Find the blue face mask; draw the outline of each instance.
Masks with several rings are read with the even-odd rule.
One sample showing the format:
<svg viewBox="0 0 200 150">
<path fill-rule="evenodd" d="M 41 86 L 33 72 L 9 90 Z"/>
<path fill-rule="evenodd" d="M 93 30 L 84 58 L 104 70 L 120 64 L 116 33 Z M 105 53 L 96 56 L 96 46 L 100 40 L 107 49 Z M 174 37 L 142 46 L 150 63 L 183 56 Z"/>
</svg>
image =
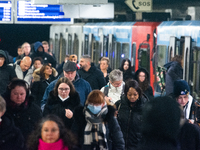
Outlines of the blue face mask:
<svg viewBox="0 0 200 150">
<path fill-rule="evenodd" d="M 101 105 L 97 106 L 96 106 L 89 104 L 88 104 L 87 108 L 94 114 L 98 114 L 101 110 Z"/>
</svg>

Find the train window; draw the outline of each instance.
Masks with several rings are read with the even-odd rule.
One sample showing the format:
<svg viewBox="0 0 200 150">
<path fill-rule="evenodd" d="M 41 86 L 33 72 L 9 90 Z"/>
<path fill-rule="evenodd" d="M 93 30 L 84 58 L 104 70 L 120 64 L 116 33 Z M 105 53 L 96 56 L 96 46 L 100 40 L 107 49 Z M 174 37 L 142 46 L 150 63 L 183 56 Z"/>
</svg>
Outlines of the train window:
<svg viewBox="0 0 200 150">
<path fill-rule="evenodd" d="M 73 54 L 72 47 L 72 35 L 70 34 L 68 34 L 68 50 L 69 54 Z"/>
<path fill-rule="evenodd" d="M 62 63 L 65 58 L 66 54 L 66 40 L 64 39 L 62 33 L 60 36 L 60 54 L 59 63 Z"/>
<path fill-rule="evenodd" d="M 88 54 L 89 48 L 89 36 L 87 35 L 85 35 L 84 42 L 84 48 L 83 55 L 84 55 Z"/>
<path fill-rule="evenodd" d="M 135 57 L 136 53 L 136 43 L 133 43 L 132 45 L 131 58 L 131 66 L 134 67 L 135 65 L 135 61 L 136 55 Z"/>
<path fill-rule="evenodd" d="M 79 47 L 79 40 L 77 35 L 75 34 L 74 34 L 73 47 L 73 54 L 76 54 L 78 57 L 79 58 L 78 54 L 80 53 L 78 53 Z"/>
<path fill-rule="evenodd" d="M 60 54 L 59 49 L 59 43 L 58 34 L 56 32 L 55 37 L 55 44 L 54 51 L 56 58 L 56 59 L 59 63 L 58 59 L 59 61 L 59 52 Z"/>
<path fill-rule="evenodd" d="M 129 58 L 129 53 L 130 47 L 129 43 L 123 43 L 122 45 L 122 49 L 121 60 L 126 59 L 124 58 Z"/>
<path fill-rule="evenodd" d="M 108 36 L 104 36 L 103 41 L 103 56 L 108 57 Z"/>
<path fill-rule="evenodd" d="M 148 73 L 150 70 L 150 51 L 149 46 L 150 48 L 149 44 L 145 43 L 141 43 L 143 44 L 140 44 L 138 51 L 139 66 L 139 68 L 143 68 L 147 69 Z"/>
<path fill-rule="evenodd" d="M 200 48 L 196 47 L 195 49 L 194 47 L 193 54 L 193 79 L 192 84 L 193 82 L 192 91 L 192 95 L 196 100 L 200 101 L 200 85 L 199 87 L 200 83 L 200 62 L 197 60 L 200 60 Z"/>
<path fill-rule="evenodd" d="M 114 64 L 111 64 L 114 66 L 113 69 L 119 68 L 121 64 L 122 60 L 121 56 L 122 52 L 122 50 L 121 43 L 117 42 L 115 46 L 116 46 L 115 49 L 113 56 L 114 60 L 115 60 Z"/>
<path fill-rule="evenodd" d="M 167 63 L 167 59 L 166 56 L 165 58 L 166 54 L 167 47 L 163 45 L 159 45 L 157 49 L 157 56 L 158 56 L 157 60 L 158 62 L 158 66 L 162 66 L 160 67 L 164 66 L 165 63 Z"/>
<path fill-rule="evenodd" d="M 102 45 L 98 42 L 100 41 L 97 41 L 93 40 L 92 51 L 93 52 L 92 55 L 93 60 L 92 61 L 96 64 L 94 65 L 98 65 L 98 61 L 101 56 L 100 49 L 100 45 Z"/>
</svg>

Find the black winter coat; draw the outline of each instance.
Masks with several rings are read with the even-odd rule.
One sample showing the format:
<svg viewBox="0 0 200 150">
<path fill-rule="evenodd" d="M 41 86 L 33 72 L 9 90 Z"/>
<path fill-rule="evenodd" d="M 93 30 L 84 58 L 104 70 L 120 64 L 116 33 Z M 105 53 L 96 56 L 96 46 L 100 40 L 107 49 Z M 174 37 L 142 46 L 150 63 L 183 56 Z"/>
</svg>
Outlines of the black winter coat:
<svg viewBox="0 0 200 150">
<path fill-rule="evenodd" d="M 0 95 L 4 93 L 6 90 L 6 88 L 10 82 L 13 78 L 17 78 L 15 71 L 13 67 L 8 65 L 8 63 L 9 61 L 5 52 L 1 50 L 0 53 L 2 55 L 6 58 L 5 59 L 3 66 L 0 67 Z"/>
<path fill-rule="evenodd" d="M 87 71 L 89 72 L 87 72 L 82 68 L 78 70 L 79 75 L 88 82 L 89 82 L 92 89 L 92 90 L 96 89 L 100 89 L 99 90 L 104 86 L 106 85 L 106 81 L 105 81 L 103 73 L 98 68 L 93 65 L 95 64 L 91 64 L 91 68 Z"/>
<path fill-rule="evenodd" d="M 134 106 L 132 107 L 129 105 L 131 104 L 130 102 L 125 95 L 123 95 L 120 100 L 115 103 L 116 106 L 118 111 L 118 115 L 117 118 L 122 131 L 125 142 L 125 149 L 128 150 L 134 150 L 136 149 L 138 144 L 142 137 L 141 129 L 142 119 L 142 109 L 144 105 L 148 100 L 145 96 L 143 96 L 136 101 Z"/>
<path fill-rule="evenodd" d="M 42 113 L 40 107 L 33 103 L 34 99 L 32 96 L 29 96 L 25 101 L 24 103 L 23 103 L 19 106 L 14 105 L 9 99 L 5 97 L 5 98 L 7 105 L 7 109 L 6 114 L 10 115 L 13 119 L 16 126 L 17 127 L 20 129 L 25 139 L 27 139 L 28 136 L 35 128 L 36 123 L 42 118 Z"/>
<path fill-rule="evenodd" d="M 47 100 L 47 102 L 44 109 L 43 114 L 45 116 L 49 114 L 53 114 L 58 116 L 62 119 L 65 124 L 65 126 L 69 129 L 71 129 L 72 124 L 74 119 L 73 118 L 69 119 L 65 116 L 65 109 L 70 109 L 73 113 L 76 107 L 81 105 L 80 102 L 80 98 L 78 93 L 76 92 L 72 95 L 70 95 L 68 99 L 63 102 L 59 97 L 54 95 L 53 91 L 51 91 Z"/>
<path fill-rule="evenodd" d="M 152 100 L 154 98 L 153 91 L 152 87 L 149 85 L 147 89 L 144 91 L 142 92 L 149 98 L 147 99 Z"/>
<path fill-rule="evenodd" d="M 166 138 L 148 137 L 150 138 L 148 138 L 142 139 L 141 143 L 139 143 L 137 150 L 180 150 L 176 142 L 169 140 Z M 193 150 L 195 149 L 191 149 L 189 150 Z"/>
<path fill-rule="evenodd" d="M 36 57 L 41 57 L 43 59 L 44 63 L 51 63 L 54 68 L 56 67 L 56 61 L 52 56 L 45 52 L 44 53 L 44 49 L 41 42 L 35 42 L 34 45 L 34 50 L 33 54 L 30 55 L 30 56 L 32 60 Z M 39 52 L 38 49 L 41 45 L 41 48 L 42 46 L 43 52 Z"/>
<path fill-rule="evenodd" d="M 42 79 L 39 74 L 38 77 L 39 75 L 39 79 L 36 81 L 34 81 L 31 87 L 31 93 L 35 98 L 35 102 L 40 108 L 41 106 L 41 101 L 43 98 L 44 93 L 47 87 L 50 83 L 56 79 L 57 78 L 53 75 L 50 76 L 48 80 Z M 34 76 L 38 76 L 34 74 L 36 73 L 34 71 L 33 76 L 34 79 Z"/>
<path fill-rule="evenodd" d="M 13 121 L 11 117 L 9 116 L 4 115 L 2 118 L 2 121 L 0 127 L 0 149 L 3 150 L 23 150 L 25 149 L 25 145 L 24 138 L 20 130 L 15 126 Z"/>
<path fill-rule="evenodd" d="M 179 137 L 179 144 L 181 148 L 181 150 L 200 150 L 200 129 L 197 125 L 188 123 L 189 122 L 185 122 L 181 128 L 180 130 Z"/>
<path fill-rule="evenodd" d="M 106 129 L 106 133 L 109 150 L 124 150 L 125 143 L 124 142 L 123 135 L 121 131 L 120 127 L 115 117 L 114 116 L 115 110 L 112 106 L 108 106 L 108 112 L 106 116 L 103 121 L 105 123 Z M 83 144 L 84 142 L 84 131 L 87 123 L 83 111 L 84 107 L 82 106 L 78 107 L 77 107 L 74 113 L 74 120 L 75 120 L 72 127 L 72 131 L 78 138 L 78 143 L 82 150 L 90 150 L 90 148 L 85 148 Z"/>
<path fill-rule="evenodd" d="M 166 67 L 168 69 L 166 75 L 165 83 L 165 87 L 166 95 L 168 95 L 172 93 L 173 93 L 174 83 L 174 81 L 178 80 L 183 78 L 183 69 L 182 67 L 178 62 L 174 61 L 172 62 L 170 62 L 164 65 L 164 67 Z"/>
</svg>

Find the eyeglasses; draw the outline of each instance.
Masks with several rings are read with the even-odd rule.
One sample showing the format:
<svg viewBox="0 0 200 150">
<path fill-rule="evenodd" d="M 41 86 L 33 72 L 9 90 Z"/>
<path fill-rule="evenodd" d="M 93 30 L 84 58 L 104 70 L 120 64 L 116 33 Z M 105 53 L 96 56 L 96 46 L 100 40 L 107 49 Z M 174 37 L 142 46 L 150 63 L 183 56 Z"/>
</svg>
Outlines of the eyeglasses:
<svg viewBox="0 0 200 150">
<path fill-rule="evenodd" d="M 59 90 L 63 92 L 64 91 L 69 91 L 71 89 L 69 88 L 59 88 Z"/>
<path fill-rule="evenodd" d="M 122 82 L 123 81 L 114 81 L 116 82 L 112 82 L 112 84 L 114 87 L 118 87 L 121 86 Z"/>
</svg>

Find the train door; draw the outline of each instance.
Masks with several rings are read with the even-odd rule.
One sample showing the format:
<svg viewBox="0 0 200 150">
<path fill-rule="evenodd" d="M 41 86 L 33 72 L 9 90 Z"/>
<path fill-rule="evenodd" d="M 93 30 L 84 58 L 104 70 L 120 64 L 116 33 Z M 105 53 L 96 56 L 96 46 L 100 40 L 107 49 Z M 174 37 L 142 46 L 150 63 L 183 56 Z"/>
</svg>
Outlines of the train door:
<svg viewBox="0 0 200 150">
<path fill-rule="evenodd" d="M 192 57 L 192 53 L 191 49 L 192 45 L 190 44 L 192 44 L 192 40 L 190 36 L 185 36 L 185 38 L 183 48 L 183 54 L 182 52 L 183 60 L 183 79 L 189 83 L 190 85 L 192 77 L 191 74 L 192 74 L 191 72 L 193 65 L 191 65 Z"/>
<path fill-rule="evenodd" d="M 91 55 L 92 62 L 96 65 L 98 65 L 99 58 L 102 56 L 103 56 L 103 44 L 104 36 L 101 34 L 98 40 L 96 37 L 95 39 L 94 34 L 92 40 Z"/>
<path fill-rule="evenodd" d="M 85 34 L 84 33 L 83 42 L 83 47 L 82 51 L 83 49 L 82 55 L 90 54 L 89 53 L 89 35 Z"/>
<path fill-rule="evenodd" d="M 134 43 L 136 42 L 132 43 L 131 57 L 131 64 L 133 71 L 135 70 L 135 66 L 136 52 L 136 43 Z"/>
<path fill-rule="evenodd" d="M 139 68 L 145 68 L 149 73 L 150 71 L 150 45 L 147 43 L 141 43 L 139 46 L 138 52 L 138 56 Z"/>
<path fill-rule="evenodd" d="M 200 47 L 194 47 L 192 51 L 193 51 L 193 70 L 192 75 L 193 73 L 193 78 L 192 85 L 194 85 L 190 88 L 192 92 L 191 92 L 194 98 L 199 101 L 200 99 L 200 60 L 199 62 L 200 58 Z"/>
<path fill-rule="evenodd" d="M 129 58 L 129 51 L 130 47 L 129 43 L 126 43 L 114 42 L 114 45 L 113 56 L 112 56 L 115 60 L 113 66 L 112 64 L 113 68 L 114 69 L 119 68 L 123 59 L 128 58 Z"/>
<path fill-rule="evenodd" d="M 64 38 L 63 39 L 63 35 L 64 34 L 60 33 L 59 46 L 59 57 L 58 62 L 61 63 L 64 61 L 66 54 L 66 42 Z"/>
<path fill-rule="evenodd" d="M 54 43 L 53 52 L 55 55 L 57 62 L 59 62 L 59 56 L 60 52 L 59 45 L 59 37 L 57 36 L 59 36 L 56 32 L 55 34 L 55 39 Z"/>
<path fill-rule="evenodd" d="M 114 42 L 114 56 L 112 57 L 116 58 L 114 60 L 114 64 L 112 64 L 112 68 L 113 66 L 112 70 L 113 69 L 119 68 L 121 64 L 121 60 L 122 62 L 121 58 L 122 50 L 121 43 L 119 42 Z"/>
<path fill-rule="evenodd" d="M 72 35 L 71 34 L 67 32 L 66 35 L 66 54 L 70 54 L 69 55 L 73 54 L 72 47 Z"/>
<path fill-rule="evenodd" d="M 74 36 L 73 41 L 73 45 L 72 43 L 73 50 L 73 54 L 76 54 L 78 57 L 79 59 L 79 54 L 78 56 L 79 52 L 78 53 L 79 49 L 79 42 L 78 35 L 74 33 L 74 34 L 73 38 Z"/>
<path fill-rule="evenodd" d="M 174 37 L 176 36 L 172 36 L 171 35 L 170 40 L 168 51 L 168 61 L 169 63 L 172 59 L 177 53 L 177 49 L 179 45 L 178 40 L 179 42 L 178 38 Z"/>
<path fill-rule="evenodd" d="M 109 34 L 108 37 L 109 35 L 108 46 L 108 57 L 110 61 L 110 67 L 113 68 L 114 68 L 114 46 L 113 48 L 114 42 L 114 38 L 113 34 Z"/>
</svg>

